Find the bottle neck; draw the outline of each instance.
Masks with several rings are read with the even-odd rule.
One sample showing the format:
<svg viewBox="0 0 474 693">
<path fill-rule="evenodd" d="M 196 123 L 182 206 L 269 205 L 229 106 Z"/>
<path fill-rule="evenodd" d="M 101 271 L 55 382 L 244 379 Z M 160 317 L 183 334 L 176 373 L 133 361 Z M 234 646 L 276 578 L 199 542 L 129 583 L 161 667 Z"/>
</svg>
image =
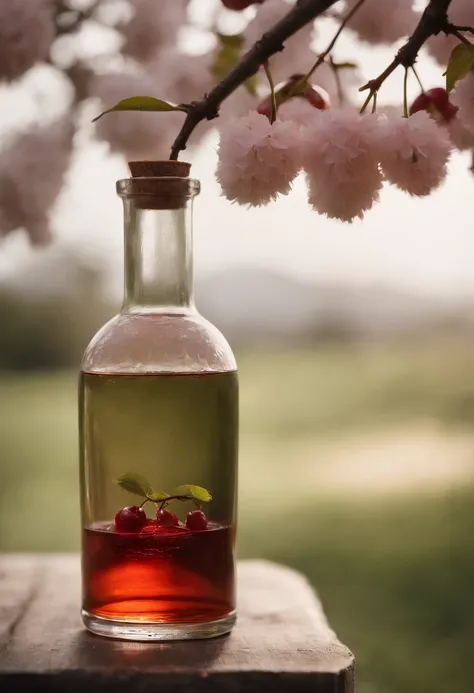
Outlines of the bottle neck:
<svg viewBox="0 0 474 693">
<path fill-rule="evenodd" d="M 124 311 L 149 312 L 186 312 L 194 308 L 193 299 L 192 230 L 192 199 L 188 200 L 184 207 L 177 209 L 142 209 L 137 207 L 131 198 L 124 198 L 125 287 L 123 307 Z"/>
</svg>

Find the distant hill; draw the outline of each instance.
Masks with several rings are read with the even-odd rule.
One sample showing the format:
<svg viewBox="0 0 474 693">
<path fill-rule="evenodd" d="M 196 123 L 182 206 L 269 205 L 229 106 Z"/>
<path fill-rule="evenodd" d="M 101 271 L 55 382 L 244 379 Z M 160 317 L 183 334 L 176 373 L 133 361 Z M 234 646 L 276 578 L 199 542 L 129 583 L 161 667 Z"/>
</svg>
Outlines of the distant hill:
<svg viewBox="0 0 474 693">
<path fill-rule="evenodd" d="M 379 286 L 352 286 L 340 283 L 305 283 L 274 271 L 242 265 L 210 275 L 196 277 L 195 284 L 197 305 L 201 313 L 218 327 L 233 342 L 255 342 L 290 343 L 314 341 L 330 338 L 379 337 L 443 328 L 449 329 L 474 328 L 474 304 L 467 297 L 463 305 Z M 110 301 L 108 312 L 112 315 L 120 305 L 120 297 L 116 295 L 112 298 L 106 288 L 103 274 L 96 268 L 77 258 L 69 250 L 56 247 L 46 254 L 32 259 L 27 270 L 0 284 L 0 291 L 12 288 L 31 300 L 64 299 L 65 295 L 77 295 L 78 302 L 86 312 L 93 303 L 100 302 L 105 306 Z"/>
<path fill-rule="evenodd" d="M 196 301 L 200 312 L 223 331 L 232 341 L 295 341 L 295 337 L 316 339 L 332 333 L 336 336 L 386 336 L 396 333 L 428 329 L 449 322 L 468 322 L 469 310 L 461 311 L 451 304 L 444 304 L 432 299 L 383 287 L 359 287 L 325 284 L 314 285 L 304 284 L 282 275 L 265 270 L 243 267 L 230 270 L 196 280 Z"/>
</svg>

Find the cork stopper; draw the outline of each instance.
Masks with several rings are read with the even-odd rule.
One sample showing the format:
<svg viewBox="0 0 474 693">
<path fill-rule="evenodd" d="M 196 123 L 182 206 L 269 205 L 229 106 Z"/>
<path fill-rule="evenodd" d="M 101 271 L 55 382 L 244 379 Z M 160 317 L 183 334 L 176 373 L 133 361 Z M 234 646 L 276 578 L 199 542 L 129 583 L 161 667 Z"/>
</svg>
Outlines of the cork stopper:
<svg viewBox="0 0 474 693">
<path fill-rule="evenodd" d="M 136 178 L 151 177 L 176 177 L 185 178 L 189 176 L 191 164 L 187 162 L 179 161 L 166 160 L 162 161 L 130 161 L 128 164 L 132 177 Z"/>
<path fill-rule="evenodd" d="M 132 161 L 128 162 L 132 178 L 121 182 L 117 189 L 120 195 L 133 196 L 135 207 L 142 209 L 179 209 L 185 206 L 189 197 L 199 192 L 199 183 L 189 178 L 191 164 L 181 161 L 164 160 L 166 161 Z"/>
</svg>

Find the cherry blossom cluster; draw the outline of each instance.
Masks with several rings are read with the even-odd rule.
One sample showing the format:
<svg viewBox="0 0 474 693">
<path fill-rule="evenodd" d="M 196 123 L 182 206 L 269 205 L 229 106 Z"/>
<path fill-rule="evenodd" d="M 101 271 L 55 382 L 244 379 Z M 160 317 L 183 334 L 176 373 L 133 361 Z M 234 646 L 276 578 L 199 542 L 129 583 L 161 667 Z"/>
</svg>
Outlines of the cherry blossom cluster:
<svg viewBox="0 0 474 693">
<path fill-rule="evenodd" d="M 37 63 L 48 58 L 55 34 L 54 15 L 54 4 L 48 0 L 4 0 L 0 5 L 0 81 L 10 82 L 19 78 Z"/>
<path fill-rule="evenodd" d="M 282 114 L 273 122 L 264 114 L 253 112 L 232 122 L 221 132 L 217 177 L 224 195 L 230 200 L 240 204 L 258 206 L 267 204 L 280 194 L 287 195 L 297 174 L 303 172 L 307 181 L 309 203 L 314 210 L 329 217 L 347 221 L 363 217 L 378 199 L 384 180 L 413 196 L 427 196 L 445 180 L 452 146 L 448 129 L 415 104 L 410 118 L 391 112 L 362 114 L 353 107 L 314 109 L 304 99 L 294 98 L 282 107 Z"/>
<path fill-rule="evenodd" d="M 0 159 L 0 231 L 4 236 L 18 229 L 27 229 L 32 245 L 45 245 L 51 238 L 49 213 L 60 193 L 69 167 L 73 144 L 74 127 L 70 118 L 66 117 L 47 126 L 34 128 L 27 132 L 20 138 L 13 139 L 5 146 Z"/>
</svg>

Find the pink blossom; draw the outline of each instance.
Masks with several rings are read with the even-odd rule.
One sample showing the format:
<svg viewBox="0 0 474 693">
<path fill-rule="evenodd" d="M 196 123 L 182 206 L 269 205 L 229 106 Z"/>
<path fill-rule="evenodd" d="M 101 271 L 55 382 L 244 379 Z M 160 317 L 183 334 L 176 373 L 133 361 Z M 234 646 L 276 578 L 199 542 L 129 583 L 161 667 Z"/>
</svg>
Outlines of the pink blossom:
<svg viewBox="0 0 474 693">
<path fill-rule="evenodd" d="M 284 45 L 284 50 L 270 58 L 269 63 L 273 77 L 277 81 L 288 79 L 293 73 L 304 72 L 310 68 L 315 56 L 310 47 L 313 31 L 313 24 L 309 23 L 286 41 Z M 248 25 L 245 31 L 245 40 L 244 49 L 249 50 L 262 36 L 267 31 L 280 21 L 291 9 L 291 5 L 284 0 L 267 0 L 258 7 L 255 17 Z"/>
<path fill-rule="evenodd" d="M 220 132 L 224 128 L 225 129 L 229 122 L 241 117 L 246 116 L 250 113 L 257 110 L 259 103 L 259 99 L 248 92 L 244 86 L 239 86 L 221 105 L 219 111 L 219 117 L 212 121 Z"/>
<path fill-rule="evenodd" d="M 289 100 L 279 106 L 277 114 L 277 119 L 284 121 L 290 121 L 299 128 L 303 128 L 311 124 L 315 118 L 317 118 L 320 111 L 309 103 L 305 98 L 297 97 Z"/>
<path fill-rule="evenodd" d="M 474 74 L 470 73 L 456 85 L 456 89 L 452 94 L 452 103 L 459 108 L 457 115 L 458 125 L 456 134 L 458 142 L 453 142 L 461 149 L 469 148 L 473 144 L 474 134 Z M 459 146 L 464 143 L 467 146 Z"/>
<path fill-rule="evenodd" d="M 309 202 L 315 210 L 328 216 L 350 222 L 356 217 L 362 218 L 365 211 L 369 210 L 378 199 L 382 183 L 382 178 L 378 165 L 376 145 L 377 117 L 370 114 L 360 115 L 355 109 L 344 108 L 320 111 L 317 118 L 304 131 L 302 142 L 302 161 L 309 189 Z"/>
<path fill-rule="evenodd" d="M 8 0 L 0 2 L 0 80 L 12 81 L 20 77 L 38 62 L 45 60 L 48 56 L 55 32 L 52 3 L 47 0 Z"/>
<path fill-rule="evenodd" d="M 300 169 L 298 129 L 291 123 L 278 120 L 271 124 L 265 116 L 253 112 L 248 115 L 229 123 L 221 131 L 221 137 L 218 150 L 219 158 L 216 175 L 225 197 L 231 201 L 256 206 L 264 205 L 275 199 L 278 194 L 288 194 L 293 180 Z"/>
<path fill-rule="evenodd" d="M 379 44 L 392 43 L 403 37 L 410 35 L 413 31 L 417 23 L 417 16 L 413 9 L 413 0 L 392 0 L 388 1 L 372 0 L 366 0 L 350 20 L 349 27 L 356 32 L 361 39 L 373 44 Z M 354 6 L 357 0 L 348 0 L 344 14 Z"/>
<path fill-rule="evenodd" d="M 398 117 L 403 117 L 403 105 L 386 104 L 377 106 L 377 116 Z"/>
<path fill-rule="evenodd" d="M 429 194 L 443 182 L 447 174 L 447 164 L 450 154 L 451 146 L 448 134 L 444 128 L 437 125 L 435 121 L 423 110 L 407 118 L 391 117 L 385 116 L 380 119 L 379 134 L 379 142 L 380 162 L 385 179 L 412 195 L 425 196 Z"/>
<path fill-rule="evenodd" d="M 187 0 L 132 0 L 133 15 L 129 22 L 122 29 L 125 40 L 123 52 L 141 61 L 150 59 L 156 51 L 167 45 L 174 43 L 181 25 L 185 23 L 187 14 Z"/>
<path fill-rule="evenodd" d="M 49 214 L 62 188 L 67 170 L 69 166 L 74 128 L 67 118 L 46 127 L 37 128 L 23 133 L 8 144 L 0 159 L 0 235 L 5 235 L 19 228 L 25 228 L 33 245 L 41 245 L 50 241 Z"/>
<path fill-rule="evenodd" d="M 451 142 L 458 150 L 463 151 L 474 148 L 474 134 L 473 130 L 468 129 L 460 117 L 457 116 L 444 125 L 448 132 Z"/>
</svg>

